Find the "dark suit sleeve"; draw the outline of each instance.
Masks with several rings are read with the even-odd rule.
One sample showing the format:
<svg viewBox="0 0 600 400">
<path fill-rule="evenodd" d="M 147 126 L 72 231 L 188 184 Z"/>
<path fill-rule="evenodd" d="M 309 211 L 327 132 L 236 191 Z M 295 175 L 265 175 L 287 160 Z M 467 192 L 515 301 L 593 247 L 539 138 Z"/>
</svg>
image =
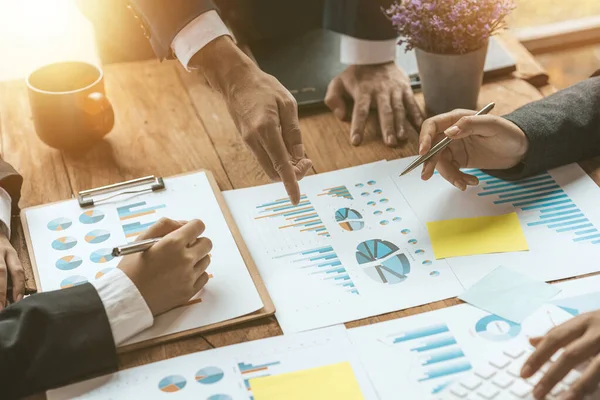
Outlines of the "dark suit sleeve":
<svg viewBox="0 0 600 400">
<path fill-rule="evenodd" d="M 0 161 L 0 187 L 7 191 L 10 196 L 12 200 L 13 215 L 18 213 L 18 205 L 21 195 L 21 190 L 23 179 L 15 170 L 11 165 L 1 160 Z"/>
<path fill-rule="evenodd" d="M 90 283 L 66 289 L 36 294 L 10 306 L 0 313 L 0 398 L 14 399 L 79 380 L 98 374 L 111 372 L 117 369 L 116 351 L 109 322 L 103 305 L 95 288 Z"/>
<path fill-rule="evenodd" d="M 389 0 L 326 0 L 325 4 L 324 23 L 324 27 L 333 31 L 361 39 L 370 40 L 387 40 L 396 38 L 397 36 L 392 24 L 384 14 L 381 7 L 386 8 L 390 6 L 393 1 Z"/>
<path fill-rule="evenodd" d="M 593 77 L 541 100 L 528 104 L 505 116 L 523 130 L 529 141 L 529 148 L 524 160 L 521 164 L 511 170 L 488 172 L 504 179 L 519 179 L 539 172 L 548 169 L 600 155 L 600 77 Z"/>
<path fill-rule="evenodd" d="M 178 32 L 200 15 L 208 11 L 217 9 L 216 5 L 210 0 L 130 0 L 129 2 L 133 12 L 141 21 L 143 27 L 146 31 L 152 46 L 156 54 L 161 60 L 171 55 L 171 44 Z"/>
</svg>

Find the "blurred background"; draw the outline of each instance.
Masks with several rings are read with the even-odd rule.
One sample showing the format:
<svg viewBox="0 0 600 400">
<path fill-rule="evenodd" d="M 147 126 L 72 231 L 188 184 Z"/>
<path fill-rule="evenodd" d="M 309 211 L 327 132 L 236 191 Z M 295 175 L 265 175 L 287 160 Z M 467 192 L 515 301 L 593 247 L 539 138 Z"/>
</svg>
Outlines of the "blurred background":
<svg viewBox="0 0 600 400">
<path fill-rule="evenodd" d="M 126 0 L 0 0 L 0 81 L 20 79 L 37 66 L 60 60 L 79 60 L 109 63 L 152 57 L 152 53 L 140 27 L 125 7 Z M 548 71 L 552 83 L 559 89 L 585 78 L 596 69 L 600 68 L 600 0 L 515 0 L 517 7 L 510 18 L 510 28 Z M 111 31 L 102 33 L 100 37 L 95 37 L 93 26 L 96 22 Z"/>
</svg>

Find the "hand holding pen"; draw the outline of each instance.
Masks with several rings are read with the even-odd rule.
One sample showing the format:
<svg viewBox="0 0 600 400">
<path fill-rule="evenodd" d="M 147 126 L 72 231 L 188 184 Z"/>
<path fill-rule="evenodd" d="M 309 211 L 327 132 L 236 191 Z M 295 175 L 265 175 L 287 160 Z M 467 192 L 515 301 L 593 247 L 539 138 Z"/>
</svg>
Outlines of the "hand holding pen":
<svg viewBox="0 0 600 400">
<path fill-rule="evenodd" d="M 423 180 L 429 180 L 436 169 L 441 176 L 463 192 L 469 186 L 476 186 L 479 182 L 478 178 L 467 171 L 461 171 L 461 168 L 494 169 L 502 170 L 516 167 L 523 161 L 529 146 L 529 142 L 523 131 L 516 125 L 506 118 L 490 115 L 475 115 L 476 111 L 466 110 L 454 110 L 454 111 L 433 117 L 425 121 L 421 127 L 419 154 L 423 156 L 429 154 L 433 144 L 437 144 L 447 137 L 451 139 L 442 150 L 424 162 L 421 176 Z"/>
</svg>

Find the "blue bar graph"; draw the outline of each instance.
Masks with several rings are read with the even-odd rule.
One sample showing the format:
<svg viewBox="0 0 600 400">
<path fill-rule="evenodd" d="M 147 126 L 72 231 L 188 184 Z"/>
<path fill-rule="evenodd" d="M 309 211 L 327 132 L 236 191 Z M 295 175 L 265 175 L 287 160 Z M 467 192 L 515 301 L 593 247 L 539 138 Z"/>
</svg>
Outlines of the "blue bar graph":
<svg viewBox="0 0 600 400">
<path fill-rule="evenodd" d="M 392 334 L 387 337 L 393 345 L 397 345 L 412 354 L 418 364 L 418 374 L 420 382 L 433 381 L 432 394 L 438 393 L 453 381 L 453 375 L 470 370 L 472 366 L 450 330 L 445 323 L 439 323 Z"/>
<path fill-rule="evenodd" d="M 241 374 L 244 379 L 244 387 L 248 392 L 250 400 L 255 398 L 252 396 L 250 380 L 262 377 L 271 376 L 270 369 L 271 367 L 275 367 L 281 364 L 278 360 L 274 362 L 260 364 L 256 364 L 241 362 L 237 364 L 239 370 Z"/>
<path fill-rule="evenodd" d="M 128 240 L 133 240 L 142 233 L 157 222 L 159 218 L 156 214 L 158 210 L 166 208 L 166 204 L 148 205 L 146 201 L 138 202 L 119 207 L 117 209 L 117 213 L 122 224 L 122 227 L 125 235 Z"/>
<path fill-rule="evenodd" d="M 490 198 L 494 204 L 509 204 L 536 217 L 532 220 L 528 218 L 527 226 L 533 228 L 541 227 L 552 230 L 559 234 L 568 234 L 574 243 L 583 243 L 598 244 L 599 233 L 582 211 L 547 171 L 536 176 L 518 181 L 508 182 L 497 179 L 481 180 L 490 176 L 477 169 L 469 169 L 463 171 L 478 177 L 481 181 L 480 190 L 477 195 L 484 198 Z"/>
<path fill-rule="evenodd" d="M 307 276 L 314 276 L 314 278 L 326 282 L 328 284 L 341 289 L 348 294 L 359 295 L 359 292 L 348 272 L 342 263 L 332 246 L 324 246 L 313 249 L 304 250 L 299 252 L 289 253 L 273 257 L 274 260 L 281 260 L 287 262 L 289 266 L 304 271 Z"/>
<path fill-rule="evenodd" d="M 330 235 L 321 219 L 314 208 L 310 200 L 303 194 L 300 199 L 300 201 L 297 205 L 293 205 L 289 199 L 280 199 L 260 205 L 256 207 L 258 214 L 254 220 L 259 220 L 266 219 L 275 221 L 278 230 L 284 230 L 291 229 L 303 233 L 315 235 L 319 237 L 330 237 Z"/>
<path fill-rule="evenodd" d="M 353 200 L 353 197 L 346 186 L 338 186 L 336 187 L 328 188 L 323 190 L 322 193 L 318 194 L 318 196 L 324 196 L 339 197 L 344 198 L 349 200 Z"/>
</svg>

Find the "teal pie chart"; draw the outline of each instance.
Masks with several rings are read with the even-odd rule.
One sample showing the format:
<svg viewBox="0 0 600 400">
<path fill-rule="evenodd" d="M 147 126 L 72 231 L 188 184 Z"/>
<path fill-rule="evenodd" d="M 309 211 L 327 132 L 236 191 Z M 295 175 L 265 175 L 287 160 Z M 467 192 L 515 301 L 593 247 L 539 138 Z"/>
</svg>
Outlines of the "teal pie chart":
<svg viewBox="0 0 600 400">
<path fill-rule="evenodd" d="M 210 366 L 201 369 L 197 371 L 195 375 L 195 379 L 198 383 L 205 384 L 213 384 L 221 381 L 224 376 L 224 372 L 219 367 Z"/>
<path fill-rule="evenodd" d="M 62 231 L 67 229 L 72 225 L 72 221 L 70 219 L 64 218 L 60 217 L 62 218 L 57 218 L 51 221 L 47 224 L 47 228 L 50 230 L 55 231 Z"/>
<path fill-rule="evenodd" d="M 103 220 L 105 216 L 104 212 L 100 210 L 88 210 L 90 211 L 86 211 L 80 215 L 79 219 L 81 223 L 86 224 L 94 224 L 99 222 Z"/>
<path fill-rule="evenodd" d="M 110 261 L 115 258 L 112 254 L 112 249 L 105 248 L 107 249 L 100 249 L 95 251 L 91 253 L 90 258 L 91 261 L 95 263 L 105 263 Z"/>
<path fill-rule="evenodd" d="M 492 314 L 482 318 L 475 324 L 475 331 L 483 338 L 492 341 L 505 341 L 510 340 L 518 336 L 521 331 L 521 326 L 518 324 L 500 317 Z"/>
<path fill-rule="evenodd" d="M 234 399 L 230 396 L 225 394 L 216 394 L 207 398 L 207 400 L 232 400 Z"/>
<path fill-rule="evenodd" d="M 83 261 L 80 257 L 72 255 L 68 255 L 70 256 L 65 256 L 60 258 L 55 264 L 56 268 L 63 271 L 75 269 L 81 265 Z"/>
<path fill-rule="evenodd" d="M 94 230 L 86 234 L 85 237 L 86 242 L 93 244 L 96 244 L 101 243 L 109 239 L 111 235 L 109 231 L 99 229 L 98 230 Z"/>
<path fill-rule="evenodd" d="M 71 237 L 65 237 L 67 236 L 56 239 L 52 243 L 52 248 L 56 250 L 68 250 L 76 246 L 77 245 L 77 241 L 75 238 Z"/>
<path fill-rule="evenodd" d="M 363 229 L 365 225 L 362 215 L 358 211 L 348 208 L 341 208 L 336 211 L 335 216 L 336 221 L 340 226 L 343 229 L 347 231 L 355 231 Z"/>
<path fill-rule="evenodd" d="M 356 255 L 356 260 L 358 264 L 364 267 L 364 271 L 370 278 L 379 283 L 386 284 L 397 284 L 406 280 L 411 268 L 409 260 L 405 254 L 401 252 L 397 246 L 389 241 L 378 239 L 373 239 L 361 243 L 357 246 Z"/>
<path fill-rule="evenodd" d="M 185 388 L 187 381 L 183 376 L 179 375 L 171 375 L 162 379 L 158 384 L 158 389 L 166 393 L 172 393 L 177 392 Z"/>
</svg>

